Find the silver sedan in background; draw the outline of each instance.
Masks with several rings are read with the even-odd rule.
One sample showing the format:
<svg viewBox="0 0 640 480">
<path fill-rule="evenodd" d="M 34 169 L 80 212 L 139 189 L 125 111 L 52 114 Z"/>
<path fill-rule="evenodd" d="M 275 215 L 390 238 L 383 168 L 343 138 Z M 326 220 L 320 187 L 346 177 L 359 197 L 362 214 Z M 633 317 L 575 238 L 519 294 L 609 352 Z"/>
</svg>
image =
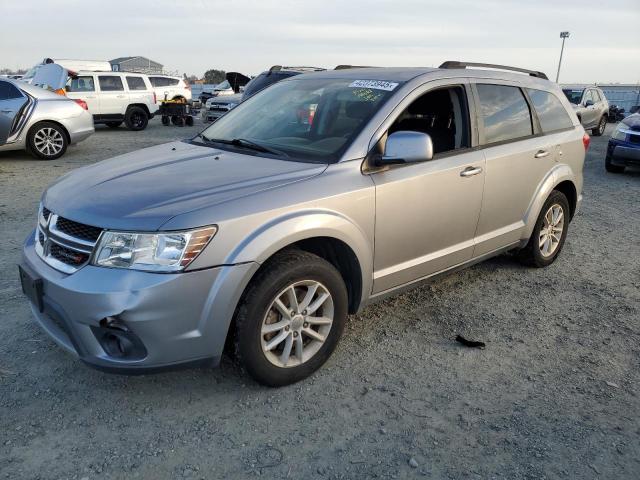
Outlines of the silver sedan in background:
<svg viewBox="0 0 640 480">
<path fill-rule="evenodd" d="M 78 102 L 37 86 L 30 85 L 23 82 L 0 78 L 0 152 L 10 150 L 26 150 L 38 159 L 49 160 L 61 157 L 65 152 L 69 144 L 77 143 L 89 137 L 94 131 L 93 118 L 82 101 Z"/>
</svg>

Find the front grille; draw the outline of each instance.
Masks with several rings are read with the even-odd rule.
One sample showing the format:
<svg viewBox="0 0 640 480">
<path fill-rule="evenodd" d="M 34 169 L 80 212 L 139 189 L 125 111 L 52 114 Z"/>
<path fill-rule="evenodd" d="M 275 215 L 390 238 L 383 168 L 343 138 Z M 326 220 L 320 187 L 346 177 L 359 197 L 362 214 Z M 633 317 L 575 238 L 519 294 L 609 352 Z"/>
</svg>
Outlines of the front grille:
<svg viewBox="0 0 640 480">
<path fill-rule="evenodd" d="M 76 250 L 54 243 L 52 243 L 49 248 L 49 254 L 55 259 L 61 262 L 74 267 L 79 267 L 88 261 L 90 255 L 84 252 L 80 252 Z"/>
<path fill-rule="evenodd" d="M 54 268 L 66 273 L 73 273 L 89 261 L 102 230 L 97 227 L 83 224 L 58 216 L 43 207 L 40 213 L 36 239 L 36 253 L 48 264 Z"/>
<path fill-rule="evenodd" d="M 58 230 L 70 236 L 93 242 L 97 241 L 102 229 L 95 227 L 75 222 L 58 216 L 56 227 Z"/>
</svg>

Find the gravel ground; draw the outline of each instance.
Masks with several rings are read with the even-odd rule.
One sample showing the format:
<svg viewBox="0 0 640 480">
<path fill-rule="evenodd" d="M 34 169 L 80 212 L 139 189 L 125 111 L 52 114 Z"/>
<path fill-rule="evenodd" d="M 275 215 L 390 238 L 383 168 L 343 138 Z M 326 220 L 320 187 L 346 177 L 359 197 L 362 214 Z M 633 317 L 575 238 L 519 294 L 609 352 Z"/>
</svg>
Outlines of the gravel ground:
<svg viewBox="0 0 640 480">
<path fill-rule="evenodd" d="M 607 137 L 593 138 L 586 165 L 583 209 L 571 225 L 568 240 L 559 259 L 549 268 L 536 270 L 522 267 L 509 256 L 502 256 L 371 307 L 350 319 L 341 343 L 327 365 L 307 381 L 281 389 L 266 389 L 253 382 L 226 359 L 219 369 L 193 370 L 139 377 L 116 376 L 93 371 L 56 347 L 32 320 L 26 301 L 21 295 L 16 266 L 23 240 L 33 227 L 40 193 L 50 181 L 70 170 L 120 153 L 187 136 L 200 128 L 162 127 L 156 118 L 144 133 L 100 128 L 92 138 L 70 149 L 64 158 L 48 163 L 34 161 L 24 153 L 0 153 L 0 226 L 4 238 L 0 258 L 0 370 L 0 478 L 20 479 L 215 478 L 279 478 L 590 479 L 637 479 L 640 466 L 640 201 L 640 170 L 616 176 L 605 173 L 603 162 Z M 464 348 L 453 341 L 457 333 L 487 342 L 484 350 Z"/>
</svg>

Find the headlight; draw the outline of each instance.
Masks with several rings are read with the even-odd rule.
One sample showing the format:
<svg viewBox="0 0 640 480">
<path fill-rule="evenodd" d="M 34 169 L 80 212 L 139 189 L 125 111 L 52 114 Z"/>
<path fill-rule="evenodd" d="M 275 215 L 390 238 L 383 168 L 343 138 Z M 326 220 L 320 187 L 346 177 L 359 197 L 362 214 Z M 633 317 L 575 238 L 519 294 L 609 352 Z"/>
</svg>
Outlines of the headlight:
<svg viewBox="0 0 640 480">
<path fill-rule="evenodd" d="M 156 234 L 146 233 L 120 232 L 104 231 L 100 238 L 92 263 L 98 266 L 121 268 L 158 272 L 170 272 L 181 271 L 191 263 L 206 246 L 217 231 L 217 227 L 212 226 L 189 231 L 160 233 Z"/>
<path fill-rule="evenodd" d="M 627 133 L 622 129 L 628 126 L 621 122 L 617 126 L 612 135 L 612 138 L 623 141 L 626 140 L 626 137 Z"/>
</svg>

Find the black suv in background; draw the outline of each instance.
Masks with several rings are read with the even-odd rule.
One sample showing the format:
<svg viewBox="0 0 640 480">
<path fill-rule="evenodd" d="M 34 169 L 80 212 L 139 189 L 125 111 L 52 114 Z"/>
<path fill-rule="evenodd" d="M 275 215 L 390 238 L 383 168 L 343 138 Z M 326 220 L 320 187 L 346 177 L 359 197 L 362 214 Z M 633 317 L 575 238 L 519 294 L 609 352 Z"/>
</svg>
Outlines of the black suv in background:
<svg viewBox="0 0 640 480">
<path fill-rule="evenodd" d="M 273 84 L 290 77 L 301 74 L 306 73 L 324 71 L 324 68 L 312 67 L 293 67 L 274 65 L 268 70 L 263 72 L 251 80 L 246 86 L 243 93 L 242 98 L 243 101 L 256 93 Z"/>
</svg>

